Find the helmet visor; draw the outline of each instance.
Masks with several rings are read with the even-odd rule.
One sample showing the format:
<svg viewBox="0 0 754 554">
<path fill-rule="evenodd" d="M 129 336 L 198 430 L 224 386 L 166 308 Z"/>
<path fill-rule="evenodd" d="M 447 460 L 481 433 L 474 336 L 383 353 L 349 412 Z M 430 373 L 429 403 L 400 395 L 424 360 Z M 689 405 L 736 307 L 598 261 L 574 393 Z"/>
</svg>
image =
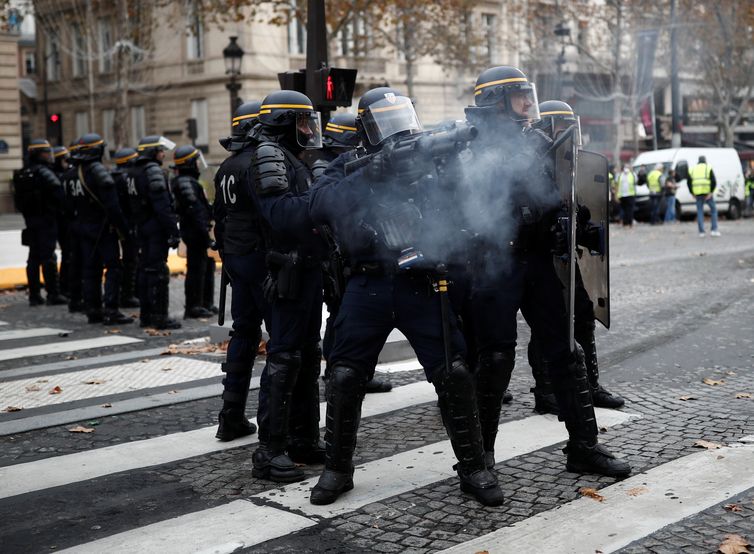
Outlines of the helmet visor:
<svg viewBox="0 0 754 554">
<path fill-rule="evenodd" d="M 533 123 L 540 120 L 539 106 L 537 96 L 536 87 L 534 83 L 527 83 L 527 87 L 513 88 L 508 92 L 508 98 L 510 105 L 510 110 L 512 117 L 518 121 Z"/>
<path fill-rule="evenodd" d="M 420 132 L 422 128 L 412 103 L 407 96 L 390 96 L 368 106 L 360 116 L 367 138 L 372 145 L 377 145 L 391 136 L 408 131 L 412 133 Z"/>
<path fill-rule="evenodd" d="M 176 144 L 172 141 L 161 135 L 157 141 L 139 145 L 137 150 L 141 151 L 145 150 L 149 148 L 158 148 L 170 151 L 175 150 Z"/>
<path fill-rule="evenodd" d="M 302 147 L 308 149 L 316 149 L 322 147 L 321 116 L 319 112 L 314 111 L 312 112 L 296 112 L 296 135 L 298 144 Z"/>
</svg>

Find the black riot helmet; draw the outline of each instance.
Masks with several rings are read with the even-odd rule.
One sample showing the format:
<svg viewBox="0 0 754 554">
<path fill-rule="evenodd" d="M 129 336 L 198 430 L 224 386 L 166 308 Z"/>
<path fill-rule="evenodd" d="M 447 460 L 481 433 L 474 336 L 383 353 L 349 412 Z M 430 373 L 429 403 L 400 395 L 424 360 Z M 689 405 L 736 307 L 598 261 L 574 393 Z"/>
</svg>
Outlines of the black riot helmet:
<svg viewBox="0 0 754 554">
<path fill-rule="evenodd" d="M 233 115 L 231 126 L 232 126 L 232 135 L 233 139 L 244 138 L 256 121 L 259 116 L 260 110 L 262 103 L 258 101 L 250 101 L 242 104 L 237 108 Z"/>
<path fill-rule="evenodd" d="M 135 149 L 128 147 L 117 150 L 114 155 L 113 159 L 115 163 L 118 167 L 127 167 L 131 166 L 138 155 Z"/>
<path fill-rule="evenodd" d="M 70 156 L 70 153 L 67 147 L 63 146 L 55 146 L 52 151 L 54 160 L 54 164 L 57 170 L 64 171 L 68 168 Z"/>
<path fill-rule="evenodd" d="M 83 162 L 100 161 L 104 154 L 105 146 L 105 142 L 99 134 L 95 133 L 88 133 L 79 138 L 76 151 L 78 159 Z"/>
<path fill-rule="evenodd" d="M 391 87 L 379 87 L 366 92 L 360 99 L 356 119 L 356 126 L 365 141 L 374 146 L 381 144 L 385 139 L 399 134 L 420 132 L 422 127 L 414 108 L 411 99 L 403 95 Z"/>
<path fill-rule="evenodd" d="M 175 143 L 160 135 L 151 135 L 141 138 L 137 147 L 137 151 L 141 160 L 149 160 L 161 163 L 161 159 L 158 159 L 158 153 L 172 150 L 176 147 Z"/>
<path fill-rule="evenodd" d="M 30 161 L 39 162 L 49 164 L 53 163 L 53 154 L 52 147 L 46 139 L 32 139 L 28 145 L 27 150 Z"/>
<path fill-rule="evenodd" d="M 539 103 L 539 111 L 540 119 L 532 126 L 545 132 L 549 137 L 553 139 L 557 138 L 558 134 L 572 125 L 579 125 L 579 120 L 572 108 L 568 103 L 556 100 L 552 100 Z"/>
<path fill-rule="evenodd" d="M 359 145 L 360 139 L 356 125 L 356 117 L 352 114 L 344 112 L 334 114 L 327 123 L 325 127 L 322 140 L 324 146 L 331 148 L 354 148 Z"/>
<path fill-rule="evenodd" d="M 477 79 L 474 91 L 476 107 L 493 107 L 514 121 L 521 123 L 533 123 L 539 119 L 538 104 L 535 85 L 529 81 L 524 73 L 516 67 L 508 66 L 497 66 L 483 71 Z"/>
<path fill-rule="evenodd" d="M 291 145 L 296 144 L 302 148 L 309 149 L 320 148 L 322 144 L 321 123 L 319 111 L 314 110 L 312 102 L 307 96 L 297 91 L 281 90 L 272 93 L 265 97 L 259 111 L 258 122 L 274 134 L 283 135 L 290 135 Z"/>
<path fill-rule="evenodd" d="M 202 169 L 206 169 L 207 165 L 202 154 L 201 150 L 192 145 L 183 145 L 176 148 L 174 152 L 174 159 L 173 163 L 170 167 L 178 171 L 178 173 L 184 173 L 192 175 L 198 175 Z"/>
</svg>

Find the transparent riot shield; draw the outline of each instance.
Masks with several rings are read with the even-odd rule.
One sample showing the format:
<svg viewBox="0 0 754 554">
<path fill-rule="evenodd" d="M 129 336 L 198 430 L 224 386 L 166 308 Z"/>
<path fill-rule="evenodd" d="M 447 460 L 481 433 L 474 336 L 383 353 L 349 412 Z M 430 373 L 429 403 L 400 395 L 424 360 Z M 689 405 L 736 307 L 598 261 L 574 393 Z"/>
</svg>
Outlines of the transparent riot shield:
<svg viewBox="0 0 754 554">
<path fill-rule="evenodd" d="M 580 127 L 578 123 L 571 126 L 558 137 L 554 144 L 554 174 L 557 187 L 560 193 L 563 209 L 560 216 L 559 227 L 567 234 L 567 248 L 565 253 L 554 258 L 555 268 L 564 286 L 564 298 L 568 315 L 568 336 L 571 350 L 575 351 L 574 326 L 576 274 L 576 218 L 577 212 L 576 189 L 575 185 L 577 172 L 578 150 L 581 144 Z"/>
<path fill-rule="evenodd" d="M 595 318 L 609 329 L 610 322 L 609 279 L 609 237 L 608 228 L 610 216 L 610 192 L 608 174 L 608 160 L 603 156 L 596 153 L 580 150 L 578 156 L 576 187 L 576 198 L 578 210 L 587 209 L 584 213 L 589 215 L 588 224 L 585 217 L 578 217 L 579 224 L 585 228 L 579 229 L 579 236 L 587 235 L 586 240 L 581 240 L 576 249 L 577 258 L 583 286 L 594 306 Z"/>
</svg>

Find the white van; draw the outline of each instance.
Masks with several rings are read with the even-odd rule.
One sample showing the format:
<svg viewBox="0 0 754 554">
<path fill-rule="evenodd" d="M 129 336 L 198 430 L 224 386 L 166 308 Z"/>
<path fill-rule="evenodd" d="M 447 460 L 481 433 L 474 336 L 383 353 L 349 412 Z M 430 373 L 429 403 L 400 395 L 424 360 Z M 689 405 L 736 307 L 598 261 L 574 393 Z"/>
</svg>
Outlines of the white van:
<svg viewBox="0 0 754 554">
<path fill-rule="evenodd" d="M 667 170 L 671 169 L 679 174 L 678 188 L 676 192 L 676 212 L 678 219 L 683 215 L 696 215 L 696 201 L 690 191 L 685 177 L 693 166 L 697 164 L 699 156 L 705 156 L 707 163 L 711 165 L 715 175 L 717 185 L 714 196 L 719 214 L 726 214 L 731 219 L 737 219 L 741 216 L 744 205 L 744 180 L 741 162 L 735 149 L 731 148 L 701 148 L 683 147 L 644 152 L 638 155 L 633 164 L 633 170 L 638 173 L 639 169 L 644 169 L 647 175 L 659 162 Z M 649 189 L 646 185 L 637 186 L 637 211 L 648 210 Z M 663 214 L 666 197 L 664 197 L 660 210 Z M 709 213 L 709 207 L 705 204 L 705 212 Z"/>
</svg>

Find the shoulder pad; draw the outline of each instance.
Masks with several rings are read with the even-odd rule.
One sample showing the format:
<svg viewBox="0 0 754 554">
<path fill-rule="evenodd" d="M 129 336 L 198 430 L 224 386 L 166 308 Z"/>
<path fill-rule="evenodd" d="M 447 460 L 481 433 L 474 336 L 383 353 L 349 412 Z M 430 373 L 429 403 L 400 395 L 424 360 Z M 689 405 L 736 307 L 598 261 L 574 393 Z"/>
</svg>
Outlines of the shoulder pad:
<svg viewBox="0 0 754 554">
<path fill-rule="evenodd" d="M 285 154 L 282 149 L 278 144 L 271 142 L 264 142 L 257 147 L 254 155 L 253 164 L 256 192 L 262 196 L 266 195 L 277 194 L 284 192 L 289 189 Z"/>
<path fill-rule="evenodd" d="M 100 162 L 95 162 L 91 164 L 90 169 L 93 176 L 96 180 L 99 185 L 113 185 L 114 183 L 112 175 L 108 172 L 104 165 Z"/>
<path fill-rule="evenodd" d="M 194 188 L 194 184 L 193 179 L 187 176 L 179 176 L 176 180 L 175 184 L 177 192 L 185 199 L 192 203 L 196 201 L 196 196 Z"/>
<path fill-rule="evenodd" d="M 145 173 L 151 190 L 159 190 L 166 187 L 166 183 L 164 173 L 158 164 L 154 163 L 148 163 L 145 167 Z"/>
<path fill-rule="evenodd" d="M 38 168 L 37 175 L 43 179 L 47 185 L 57 186 L 61 185 L 60 184 L 59 180 L 55 174 L 50 168 L 45 165 L 39 165 Z"/>
</svg>

